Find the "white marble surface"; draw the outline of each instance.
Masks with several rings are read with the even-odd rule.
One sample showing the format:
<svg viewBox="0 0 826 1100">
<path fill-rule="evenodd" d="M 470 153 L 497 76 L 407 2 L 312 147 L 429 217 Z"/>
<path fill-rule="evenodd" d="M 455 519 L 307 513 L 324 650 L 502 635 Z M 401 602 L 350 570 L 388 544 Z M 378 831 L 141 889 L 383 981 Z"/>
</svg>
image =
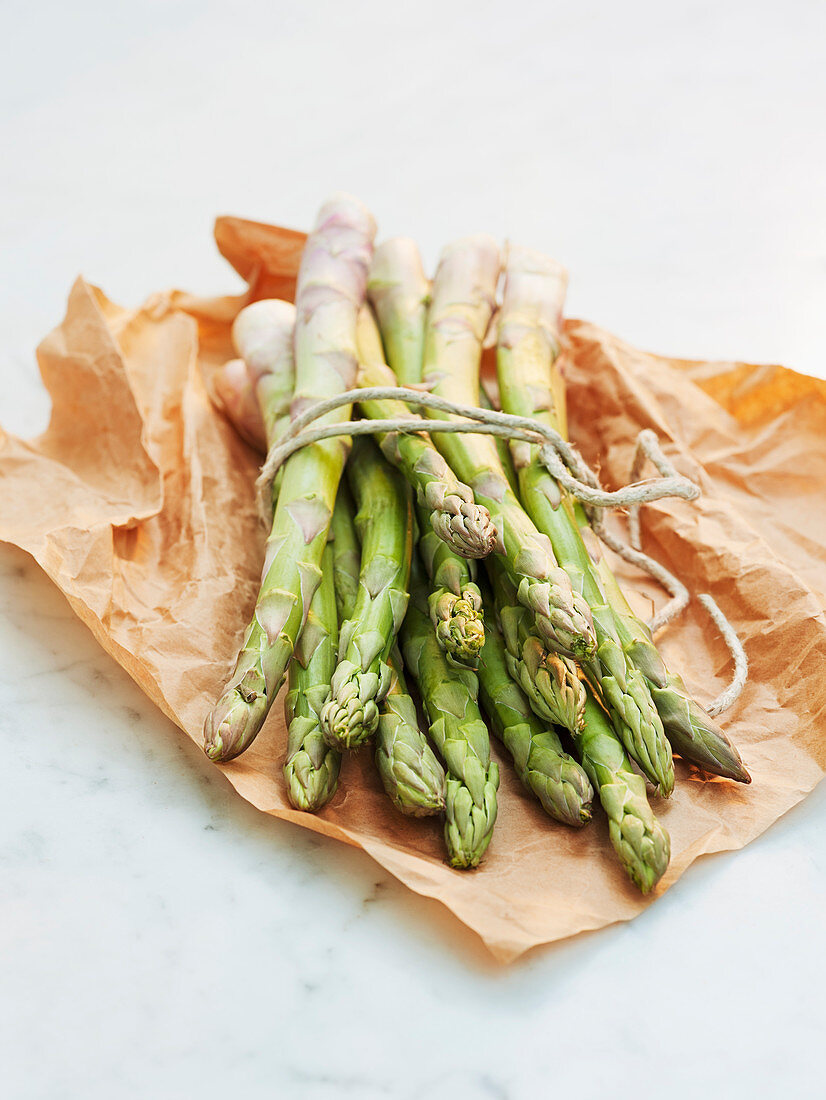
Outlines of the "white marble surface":
<svg viewBox="0 0 826 1100">
<path fill-rule="evenodd" d="M 349 188 L 372 205 L 385 233 L 414 233 L 431 259 L 448 236 L 481 228 L 553 251 L 571 268 L 570 313 L 592 318 L 642 346 L 681 355 L 767 359 L 826 376 L 826 242 L 823 120 L 825 9 L 820 0 L 651 3 L 444 2 L 388 3 L 46 2 L 5 1 L 2 13 L 0 268 L 0 421 L 22 435 L 41 431 L 49 414 L 32 355 L 35 342 L 60 318 L 69 285 L 78 271 L 130 304 L 166 282 L 209 293 L 239 285 L 211 246 L 211 218 L 221 211 L 306 226 L 327 190 Z M 744 852 L 703 861 L 639 920 L 540 951 L 507 970 L 495 966 L 437 905 L 406 893 L 362 855 L 265 817 L 246 806 L 102 651 L 25 554 L 0 546 L 0 726 L 5 759 L 0 818 L 0 1092 L 11 1099 L 261 1097 L 467 1100 L 562 1095 L 769 1097 L 823 1091 L 814 1056 L 822 1045 L 826 879 L 826 792 L 822 788 Z"/>
</svg>

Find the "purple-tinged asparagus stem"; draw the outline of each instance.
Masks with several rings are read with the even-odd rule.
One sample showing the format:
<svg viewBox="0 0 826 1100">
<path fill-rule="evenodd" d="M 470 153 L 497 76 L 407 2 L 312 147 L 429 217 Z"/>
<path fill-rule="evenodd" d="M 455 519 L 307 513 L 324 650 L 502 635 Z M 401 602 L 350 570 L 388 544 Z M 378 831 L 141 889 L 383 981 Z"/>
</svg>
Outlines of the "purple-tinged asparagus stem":
<svg viewBox="0 0 826 1100">
<path fill-rule="evenodd" d="M 350 447 L 348 437 L 338 437 L 300 449 L 286 462 L 268 541 L 259 597 L 230 681 L 205 722 L 205 751 L 211 759 L 226 762 L 245 750 L 258 734 L 280 687 L 321 576 L 320 568 L 338 485 Z M 357 373 L 356 320 L 364 298 L 376 226 L 371 215 L 358 200 L 339 194 L 323 206 L 316 224 L 306 243 L 297 283 L 295 341 L 296 390 L 291 412 L 294 416 L 319 399 L 354 388 Z M 350 407 L 343 407 L 323 419 L 331 423 L 350 419 Z"/>
</svg>

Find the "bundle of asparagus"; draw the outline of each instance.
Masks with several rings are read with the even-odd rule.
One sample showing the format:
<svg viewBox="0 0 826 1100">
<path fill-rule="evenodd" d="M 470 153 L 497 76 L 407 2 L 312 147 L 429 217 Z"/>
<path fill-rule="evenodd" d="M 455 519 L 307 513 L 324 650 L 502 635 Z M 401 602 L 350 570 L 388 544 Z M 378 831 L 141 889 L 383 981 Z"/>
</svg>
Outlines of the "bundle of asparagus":
<svg viewBox="0 0 826 1100">
<path fill-rule="evenodd" d="M 650 892 L 668 866 L 670 840 L 650 805 L 646 780 L 661 798 L 670 795 L 676 778 L 672 750 L 707 772 L 745 783 L 750 779 L 732 742 L 664 665 L 646 626 L 632 613 L 600 549 L 582 504 L 543 465 L 537 441 L 518 432 L 509 444 L 455 421 L 460 408 L 479 409 L 482 347 L 493 325 L 502 411 L 565 434 L 564 386 L 557 368 L 566 277 L 560 265 L 526 248 L 509 248 L 501 304 L 497 292 L 503 265 L 498 245 L 488 237 L 465 238 L 445 248 L 431 285 L 413 241 L 395 238 L 372 251 L 374 227 L 370 213 L 354 199 L 338 195 L 324 206 L 306 246 L 294 306 L 260 301 L 241 310 L 232 332 L 238 357 L 219 371 L 215 388 L 223 408 L 246 440 L 270 450 L 301 430 L 297 419 L 314 403 L 341 393 L 341 404 L 320 421 L 340 426 L 291 454 L 272 482 L 272 521 L 258 599 L 229 685 L 205 722 L 205 750 L 214 760 L 228 761 L 248 747 L 266 718 L 286 670 L 290 678 L 286 706 L 289 728 L 284 774 L 290 801 L 301 810 L 318 811 L 336 793 L 343 753 L 373 740 L 377 770 L 390 800 L 403 814 L 442 816 L 449 862 L 456 868 L 477 867 L 490 844 L 497 815 L 499 768 L 491 754 L 489 730 L 499 739 L 525 788 L 556 821 L 578 828 L 590 821 L 596 792 L 618 860 L 638 889 Z M 413 407 L 423 389 L 434 396 L 418 414 Z M 428 721 L 420 726 L 414 688 Z"/>
</svg>

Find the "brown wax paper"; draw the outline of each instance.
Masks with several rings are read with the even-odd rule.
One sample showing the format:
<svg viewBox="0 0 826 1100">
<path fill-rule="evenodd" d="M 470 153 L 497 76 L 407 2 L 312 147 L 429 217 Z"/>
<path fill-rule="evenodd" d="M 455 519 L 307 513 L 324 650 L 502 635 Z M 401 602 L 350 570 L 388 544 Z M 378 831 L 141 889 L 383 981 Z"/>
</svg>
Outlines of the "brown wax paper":
<svg viewBox="0 0 826 1100">
<path fill-rule="evenodd" d="M 102 644 L 178 726 L 200 745 L 203 721 L 231 669 L 255 599 L 265 535 L 256 521 L 253 484 L 260 458 L 240 440 L 209 398 L 210 373 L 231 354 L 229 325 L 250 297 L 292 296 L 304 234 L 226 217 L 215 224 L 218 247 L 250 284 L 247 296 L 201 300 L 177 291 L 156 294 L 138 309 L 120 308 L 80 278 L 71 290 L 65 320 L 37 349 L 41 373 L 54 405 L 48 430 L 30 443 L 0 432 L 0 537 L 33 555 Z M 626 482 L 637 431 L 652 427 L 678 468 L 701 484 L 704 494 L 694 504 L 671 499 L 643 509 L 645 547 L 698 592 L 710 592 L 741 635 L 750 661 L 750 679 L 737 704 L 721 718 L 754 777 L 750 788 L 703 776 L 680 760 L 674 797 L 652 802 L 672 836 L 672 863 L 656 894 L 664 892 L 698 856 L 744 846 L 807 794 L 822 777 L 826 761 L 822 718 L 826 699 L 826 383 L 777 367 L 675 360 L 638 351 L 590 323 L 568 321 L 565 354 L 571 436 L 610 487 Z M 540 944 L 632 917 L 649 904 L 627 881 L 614 856 L 600 810 L 589 827 L 578 831 L 552 823 L 519 784 L 501 756 L 500 818 L 482 869 L 465 874 L 445 866 L 439 822 L 403 819 L 385 798 L 368 751 L 346 758 L 339 793 L 317 816 L 297 812 L 287 803 L 281 773 L 287 733 L 278 703 L 252 749 L 220 769 L 242 797 L 265 812 L 361 848 L 413 891 L 440 900 L 504 962 Z M 731 678 L 732 660 L 701 606 L 696 602 L 657 641 L 701 701 L 708 702 Z M 650 581 L 623 568 L 626 591 L 642 612 L 664 597 Z"/>
</svg>

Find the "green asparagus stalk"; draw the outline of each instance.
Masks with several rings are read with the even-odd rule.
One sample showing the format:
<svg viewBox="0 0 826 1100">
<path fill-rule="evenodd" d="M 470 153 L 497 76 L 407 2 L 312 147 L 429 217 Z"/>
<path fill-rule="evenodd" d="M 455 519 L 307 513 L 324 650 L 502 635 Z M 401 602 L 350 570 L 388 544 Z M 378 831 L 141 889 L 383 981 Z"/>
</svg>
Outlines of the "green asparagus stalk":
<svg viewBox="0 0 826 1100">
<path fill-rule="evenodd" d="M 633 614 L 595 538 L 582 505 L 575 501 L 574 513 L 584 541 L 592 558 L 596 563 L 607 597 L 615 614 L 618 631 L 624 647 L 628 649 L 634 662 L 646 677 L 667 735 L 674 749 L 684 758 L 710 773 L 748 784 L 752 782 L 737 749 L 719 725 L 690 695 L 682 679 L 666 667 L 652 642 L 650 630 L 644 622 Z M 553 402 L 562 435 L 567 437 L 566 389 L 563 377 L 554 363 L 552 367 L 552 386 Z"/>
<path fill-rule="evenodd" d="M 584 721 L 585 687 L 579 676 L 579 666 L 574 662 L 546 649 L 531 623 L 528 612 L 518 602 L 515 589 L 503 569 L 493 560 L 487 564 L 489 577 L 497 594 L 494 604 L 502 625 L 506 666 L 512 679 L 522 690 L 534 714 L 546 721 L 554 722 L 566 729 L 580 728 Z M 513 492 L 519 495 L 519 485 L 509 443 L 504 437 L 494 437 L 500 462 Z M 493 408 L 493 404 L 482 389 L 482 407 Z"/>
<path fill-rule="evenodd" d="M 619 673 L 610 691 L 601 683 L 607 702 L 614 693 L 613 721 L 626 705 L 633 724 L 635 699 L 639 700 L 641 716 L 649 712 L 639 688 L 639 675 L 643 677 L 671 747 L 708 772 L 747 783 L 751 780 L 737 751 L 718 724 L 692 699 L 680 677 L 667 670 L 651 639 L 649 629 L 631 611 L 595 539 L 582 506 L 567 496 L 534 460 L 531 445 L 515 443 L 511 446 L 520 471 L 522 499 L 538 526 L 549 535 L 560 563 L 591 604 L 605 671 Z M 565 286 L 564 271 L 552 261 L 528 249 L 513 249 L 509 259 L 499 338 L 499 389 L 505 411 L 534 417 L 567 435 L 564 411 L 564 382 L 555 367 Z M 632 755 L 643 766 L 627 736 L 622 738 Z M 623 649 L 626 673 L 616 650 L 617 645 Z M 626 699 L 617 700 L 620 690 Z"/>
<path fill-rule="evenodd" d="M 574 741 L 583 767 L 592 782 L 608 818 L 610 839 L 619 859 L 630 878 L 645 895 L 653 888 L 666 870 L 670 856 L 670 840 L 668 834 L 653 813 L 646 797 L 645 780 L 633 768 L 605 712 L 589 687 L 585 710 L 585 720 L 582 730 L 574 735 Z"/>
<path fill-rule="evenodd" d="M 536 633 L 529 612 L 518 602 L 515 588 L 499 560 L 490 561 L 488 573 L 493 587 L 495 602 L 505 647 L 505 661 L 509 674 L 525 695 L 533 712 L 544 721 L 555 723 L 573 732 L 580 729 L 584 720 L 585 690 L 574 661 L 547 649 Z"/>
<path fill-rule="evenodd" d="M 421 382 L 424 348 L 425 327 L 429 302 L 430 284 L 425 275 L 417 244 L 408 238 L 392 238 L 376 247 L 368 280 L 368 295 L 378 318 L 387 360 L 401 386 L 411 386 Z"/>
<path fill-rule="evenodd" d="M 387 794 L 400 811 L 411 816 L 422 816 L 441 812 L 445 805 L 445 773 L 419 727 L 415 704 L 407 692 L 404 680 L 402 657 L 395 645 L 388 662 L 391 676 L 387 695 L 380 705 L 375 749 L 376 763 Z M 361 555 L 355 529 L 355 509 L 347 486 L 344 481 L 340 487 L 332 522 L 334 567 L 336 595 L 340 619 L 345 620 L 353 617 L 359 590 Z"/>
<path fill-rule="evenodd" d="M 361 552 L 355 528 L 355 506 L 346 480 L 342 480 L 337 495 L 331 525 L 335 597 L 339 622 L 343 623 L 353 617 L 359 592 L 359 577 L 361 566 Z"/>
<path fill-rule="evenodd" d="M 459 477 L 472 487 L 476 500 L 488 508 L 500 538 L 495 551 L 501 556 L 521 602 L 534 616 L 537 632 L 545 645 L 567 656 L 588 658 L 596 647 L 588 602 L 572 590 L 568 576 L 556 563 L 549 539 L 535 528 L 510 487 L 492 438 L 470 434 L 434 434 L 435 442 Z M 493 311 L 500 263 L 498 246 L 487 237 L 472 237 L 455 243 L 444 250 L 434 282 L 425 338 L 424 379 L 435 394 L 464 404 L 477 405 L 479 398 L 479 369 L 482 344 Z M 449 419 L 447 415 L 428 409 L 432 418 Z"/>
<path fill-rule="evenodd" d="M 670 848 L 669 838 L 653 814 L 647 801 L 644 780 L 633 769 L 623 750 L 623 746 L 590 688 L 580 684 L 582 690 L 582 720 L 572 734 L 585 771 L 598 790 L 600 800 L 609 818 L 609 834 L 624 867 L 645 893 L 657 882 L 668 863 Z M 517 619 L 522 610 L 517 606 L 507 577 L 495 568 L 495 559 L 488 559 L 488 571 L 494 578 L 497 597 L 496 604 L 501 616 L 500 600 L 511 609 L 510 635 L 525 639 L 525 626 Z M 517 665 L 511 663 L 507 668 L 517 683 L 525 681 L 529 687 L 544 683 L 542 677 L 521 675 Z M 504 464 L 509 477 L 516 477 L 509 457 Z M 534 649 L 532 661 L 537 665 L 542 659 L 542 651 Z"/>
<path fill-rule="evenodd" d="M 339 660 L 331 681 L 329 696 L 321 711 L 321 721 L 327 743 L 338 749 L 354 748 L 370 739 L 375 733 L 379 719 L 379 705 L 389 690 L 391 673 L 387 661 L 406 610 L 412 546 L 412 502 L 409 487 L 401 475 L 385 462 L 370 439 L 356 438 L 347 468 L 349 484 L 358 509 L 354 524 L 362 547 L 358 594 L 352 616 L 341 626 Z"/>
<path fill-rule="evenodd" d="M 430 816 L 445 811 L 445 772 L 419 727 L 415 703 L 408 693 L 402 670 L 403 664 L 401 655 L 395 647 L 390 659 L 391 679 L 387 695 L 383 701 L 376 736 L 375 759 L 386 793 L 400 812 L 410 816 Z"/>
<path fill-rule="evenodd" d="M 406 665 L 416 680 L 430 722 L 429 734 L 445 763 L 447 771 L 445 823 L 445 837 L 450 864 L 457 868 L 472 868 L 478 866 L 490 842 L 497 814 L 498 765 L 490 759 L 489 733 L 477 704 L 478 680 L 471 670 L 451 669 L 435 637 L 428 615 L 421 573 L 417 572 L 412 585 L 412 597 L 402 629 L 401 640 Z"/>
<path fill-rule="evenodd" d="M 675 781 L 671 749 L 645 679 L 619 641 L 614 617 L 571 512 L 570 500 L 564 499 L 558 483 L 538 461 L 538 447 L 523 441 L 512 441 L 511 447 L 522 503 L 539 530 L 549 537 L 556 558 L 567 574 L 573 588 L 590 606 L 597 643 L 597 654 L 583 660 L 583 668 L 594 685 L 601 691 L 616 731 L 625 748 L 663 795 L 670 795 Z M 497 372 L 501 402 L 506 413 L 533 418 L 558 430 L 551 390 L 551 366 L 559 351 L 560 318 L 567 278 L 562 266 L 532 250 L 512 247 L 509 253 L 502 306 L 499 315 Z"/>
<path fill-rule="evenodd" d="M 691 696 L 680 676 L 667 669 L 653 642 L 647 625 L 633 614 L 604 558 L 600 559 L 598 566 L 604 589 L 615 617 L 618 638 L 633 662 L 645 676 L 671 745 L 683 757 L 707 772 L 747 784 L 752 781 L 736 748 L 717 723 Z M 583 511 L 577 510 L 581 522 L 588 523 Z"/>
<path fill-rule="evenodd" d="M 419 540 L 418 549 L 431 583 L 428 601 L 429 614 L 439 643 L 446 655 L 449 663 L 464 667 L 475 668 L 485 639 L 485 633 L 482 596 L 475 580 L 475 564 L 457 555 L 430 530 L 425 529 Z"/>
<path fill-rule="evenodd" d="M 317 713 L 325 698 L 336 662 L 338 625 L 333 579 L 333 549 L 328 542 L 322 561 L 322 580 L 313 597 L 308 617 L 288 670 L 289 684 L 285 707 L 289 730 L 284 774 L 289 799 L 297 809 L 313 812 L 325 804 L 336 791 L 340 769 L 341 755 L 324 742 Z M 220 373 L 226 409 L 239 430 L 253 423 L 252 410 L 256 411 L 261 433 L 265 430 L 262 409 L 268 413 L 267 433 L 271 443 L 280 436 L 294 386 L 293 338 L 295 307 L 285 302 L 264 300 L 242 309 L 233 325 L 233 343 L 244 358 L 227 363 Z M 242 371 L 234 370 L 235 364 L 240 364 Z M 266 438 L 260 448 L 266 451 Z"/>
<path fill-rule="evenodd" d="M 415 492 L 421 513 L 428 518 L 422 529 L 430 528 L 458 554 L 467 558 L 482 558 L 490 552 L 495 542 L 496 533 L 487 509 L 477 504 L 469 487 L 460 482 L 426 434 L 378 433 L 377 439 L 385 457 L 405 475 Z M 358 382 L 361 387 L 397 386 L 397 379 L 384 360 L 381 337 L 371 310 L 364 306 L 359 315 L 357 334 L 360 362 Z M 367 418 L 417 420 L 426 428 L 425 422 L 400 401 L 384 399 L 359 402 L 361 411 Z"/>
<path fill-rule="evenodd" d="M 336 791 L 342 756 L 324 742 L 318 715 L 327 695 L 330 680 L 336 665 L 338 638 L 338 621 L 336 609 L 332 544 L 328 543 L 322 559 L 322 578 L 311 603 L 307 621 L 300 637 L 289 672 L 289 689 L 284 707 L 289 725 L 287 755 L 283 770 L 290 802 L 299 810 L 314 811 L 322 807 Z"/>
<path fill-rule="evenodd" d="M 488 621 L 478 672 L 481 700 L 496 735 L 504 744 L 513 759 L 514 767 L 523 785 L 536 796 L 547 813 L 565 824 L 581 826 L 590 820 L 593 789 L 582 768 L 563 748 L 558 736 L 551 726 L 540 721 L 533 712 L 525 696 L 509 674 L 505 644 L 497 624 Z"/>
<path fill-rule="evenodd" d="M 263 578 L 255 608 L 234 671 L 223 694 L 205 721 L 205 750 L 210 759 L 226 762 L 245 750 L 257 735 L 277 694 L 321 576 L 321 564 L 336 493 L 350 444 L 345 436 L 304 447 L 289 458 L 284 470 L 265 557 Z M 356 320 L 364 295 L 375 225 L 369 212 L 354 199 L 338 195 L 322 208 L 315 229 L 307 240 L 298 277 L 295 336 L 296 392 L 292 410 L 354 387 L 357 371 Z M 346 407 L 329 414 L 329 422 L 348 420 L 351 411 Z"/>
<path fill-rule="evenodd" d="M 368 281 L 368 295 L 379 319 L 383 342 L 391 374 L 382 376 L 406 387 L 421 383 L 429 287 L 415 242 L 405 238 L 396 238 L 378 245 Z M 437 637 L 449 660 L 463 666 L 474 667 L 484 640 L 484 630 L 481 598 L 475 582 L 474 566 L 433 538 L 426 518 L 418 510 L 420 531 L 419 550 L 432 583 L 429 610 Z"/>
<path fill-rule="evenodd" d="M 515 495 L 519 496 L 519 487 L 508 440 L 501 436 L 494 436 L 498 456 L 509 485 Z M 480 407 L 493 411 L 495 407 L 484 387 L 480 385 L 479 395 L 480 399 Z"/>
</svg>

